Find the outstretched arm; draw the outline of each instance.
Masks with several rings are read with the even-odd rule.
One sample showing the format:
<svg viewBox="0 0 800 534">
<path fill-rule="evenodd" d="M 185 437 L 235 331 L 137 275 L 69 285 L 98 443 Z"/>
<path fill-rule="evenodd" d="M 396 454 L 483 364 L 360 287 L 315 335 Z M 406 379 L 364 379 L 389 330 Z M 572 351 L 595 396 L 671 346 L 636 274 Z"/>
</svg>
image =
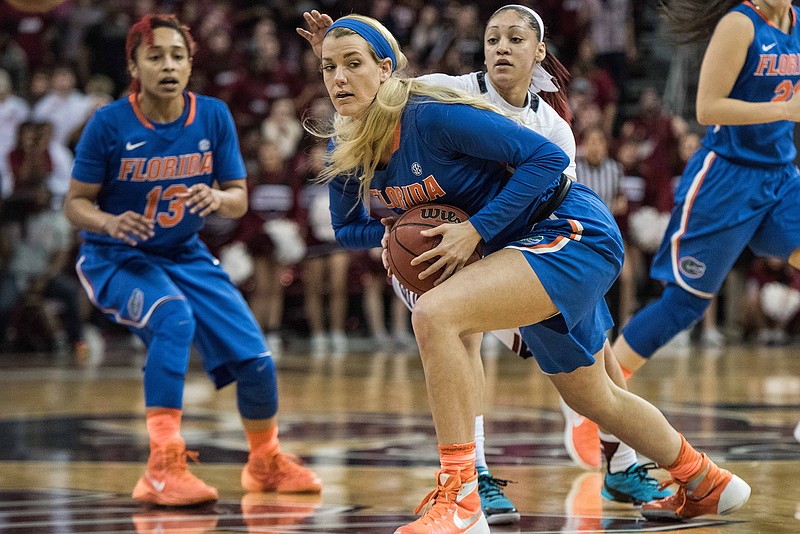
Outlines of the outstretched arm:
<svg viewBox="0 0 800 534">
<path fill-rule="evenodd" d="M 302 13 L 309 30 L 302 28 L 296 28 L 297 33 L 304 38 L 310 43 L 315 54 L 319 58 L 321 58 L 321 47 L 327 28 L 333 24 L 333 19 L 328 15 L 315 10 Z"/>
</svg>

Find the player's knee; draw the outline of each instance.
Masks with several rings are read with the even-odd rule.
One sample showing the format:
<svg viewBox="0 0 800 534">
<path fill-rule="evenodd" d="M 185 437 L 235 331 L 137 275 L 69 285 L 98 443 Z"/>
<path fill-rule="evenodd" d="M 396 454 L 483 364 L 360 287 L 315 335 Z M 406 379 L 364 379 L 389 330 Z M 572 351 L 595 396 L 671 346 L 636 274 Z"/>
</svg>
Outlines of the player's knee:
<svg viewBox="0 0 800 534">
<path fill-rule="evenodd" d="M 648 306 L 635 315 L 623 329 L 622 333 L 630 347 L 639 355 L 645 358 L 649 358 L 661 347 L 670 341 L 673 337 L 693 324 L 701 318 L 710 304 L 711 300 L 699 297 L 671 283 L 666 288 L 661 298 Z"/>
<path fill-rule="evenodd" d="M 433 334 L 437 327 L 441 325 L 446 319 L 442 314 L 436 298 L 429 293 L 425 293 L 418 298 L 411 312 L 411 321 L 415 334 L 420 342 L 423 342 L 424 338 Z"/>
<path fill-rule="evenodd" d="M 438 291 L 430 291 L 420 296 L 411 313 L 411 320 L 415 336 L 420 347 L 424 347 L 429 340 L 453 334 L 458 335 L 463 334 L 464 328 L 460 321 L 460 316 L 448 295 Z"/>
<path fill-rule="evenodd" d="M 173 343 L 179 346 L 187 346 L 191 344 L 195 334 L 196 323 L 191 308 L 185 299 L 172 299 L 159 304 L 152 313 L 147 326 L 153 337 L 168 339 Z"/>
<path fill-rule="evenodd" d="M 235 367 L 233 371 L 237 381 L 237 402 L 241 416 L 247 419 L 267 419 L 272 417 L 277 413 L 278 405 L 277 384 L 274 363 L 271 357 L 265 356 L 243 362 Z"/>
</svg>

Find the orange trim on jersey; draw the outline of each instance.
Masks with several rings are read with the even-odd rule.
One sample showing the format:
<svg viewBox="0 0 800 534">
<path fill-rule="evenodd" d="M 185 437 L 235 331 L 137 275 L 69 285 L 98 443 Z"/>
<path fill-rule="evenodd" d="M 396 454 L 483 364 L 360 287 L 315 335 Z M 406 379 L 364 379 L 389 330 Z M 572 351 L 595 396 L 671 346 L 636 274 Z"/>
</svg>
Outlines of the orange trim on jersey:
<svg viewBox="0 0 800 534">
<path fill-rule="evenodd" d="M 392 153 L 396 152 L 398 150 L 400 143 L 401 125 L 399 121 L 398 122 L 395 133 Z"/>
<path fill-rule="evenodd" d="M 555 239 L 549 242 L 530 246 L 518 246 L 516 245 L 509 248 L 514 248 L 520 250 L 527 250 L 535 252 L 547 252 L 559 250 L 567 243 L 563 243 L 567 238 L 563 236 L 557 236 Z"/>
<path fill-rule="evenodd" d="M 554 240 L 549 243 L 536 245 L 528 247 L 524 247 L 533 250 L 545 248 L 552 248 L 557 246 L 566 238 L 563 236 L 557 236 Z"/>
<path fill-rule="evenodd" d="M 709 151 L 705 158 L 703 165 L 693 179 L 689 189 L 688 194 L 683 206 L 678 230 L 670 237 L 671 253 L 671 265 L 675 279 L 677 284 L 691 293 L 702 298 L 712 298 L 713 295 L 690 287 L 682 278 L 679 267 L 680 255 L 680 240 L 687 231 L 689 217 L 695 200 L 706 177 L 712 165 L 716 158 L 716 153 Z"/>
<path fill-rule="evenodd" d="M 155 130 L 154 126 L 141 111 L 138 101 L 138 93 L 133 93 L 129 95 L 128 99 L 138 120 L 140 121 L 142 125 L 151 130 Z M 189 111 L 184 126 L 188 126 L 192 124 L 196 116 L 196 94 L 187 91 Z"/>
<path fill-rule="evenodd" d="M 151 130 L 155 130 L 154 126 L 144 115 L 141 111 L 138 101 L 138 93 L 131 93 L 128 98 L 129 102 L 130 103 L 137 118 L 143 126 Z"/>
<path fill-rule="evenodd" d="M 701 170 L 696 176 L 694 185 L 694 191 L 691 192 L 691 195 L 685 203 L 678 233 L 674 237 L 676 244 L 675 249 L 677 258 L 679 255 L 679 242 L 681 237 L 686 233 L 688 225 L 688 219 L 694 202 L 699 192 L 699 190 L 713 162 L 716 157 L 716 153 L 710 152 L 710 157 L 708 160 L 706 168 Z"/>
<path fill-rule="evenodd" d="M 569 223 L 573 231 L 574 232 L 570 235 L 570 239 L 575 239 L 582 231 L 581 227 L 577 224 L 577 222 L 571 219 L 566 219 Z"/>
<path fill-rule="evenodd" d="M 189 110 L 186 121 L 185 120 L 184 126 L 188 126 L 192 124 L 195 118 L 196 114 L 196 95 L 192 92 L 187 92 L 189 99 Z"/>
<path fill-rule="evenodd" d="M 778 29 L 760 10 L 757 6 L 748 0 L 746 0 L 742 3 L 755 11 L 768 25 L 774 28 Z M 794 27 L 796 26 L 796 15 L 794 9 L 790 5 L 790 10 L 792 18 L 791 26 Z"/>
</svg>

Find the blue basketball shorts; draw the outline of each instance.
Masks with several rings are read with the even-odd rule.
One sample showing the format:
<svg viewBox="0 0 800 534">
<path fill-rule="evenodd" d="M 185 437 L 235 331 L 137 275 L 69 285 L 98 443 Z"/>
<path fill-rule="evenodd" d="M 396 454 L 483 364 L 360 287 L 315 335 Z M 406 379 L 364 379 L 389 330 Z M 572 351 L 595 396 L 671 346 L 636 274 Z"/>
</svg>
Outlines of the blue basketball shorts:
<svg viewBox="0 0 800 534">
<path fill-rule="evenodd" d="M 163 255 L 144 252 L 138 248 L 125 245 L 105 245 L 86 243 L 81 246 L 76 268 L 79 278 L 91 301 L 110 319 L 126 327 L 146 341 L 150 338 L 148 319 L 159 304 L 172 299 L 186 300 L 193 312 L 196 324 L 193 344 L 202 356 L 204 368 L 219 388 L 235 380 L 228 365 L 270 354 L 258 324 L 244 299 L 203 243 L 196 239 L 191 244 Z"/>
<path fill-rule="evenodd" d="M 615 324 L 603 298 L 620 273 L 623 259 L 623 247 L 619 228 L 603 202 L 589 189 L 581 184 L 575 183 L 563 203 L 550 218 L 535 225 L 529 235 L 506 246 L 521 251 L 541 281 L 548 294 L 561 313 L 554 317 L 540 323 L 506 331 L 498 331 L 496 335 L 515 352 L 520 353 L 517 335 L 521 335 L 543 372 L 550 374 L 569 372 L 579 367 L 594 364 L 594 354 L 602 350 L 606 337 L 605 332 Z M 412 310 L 418 297 L 392 277 L 392 286 L 397 296 Z"/>
<path fill-rule="evenodd" d="M 800 173 L 794 164 L 773 168 L 761 168 L 746 166 L 725 159 L 702 147 L 688 162 L 675 194 L 675 203 L 667 230 L 651 267 L 651 277 L 673 283 L 701 298 L 711 298 L 717 293 L 735 262 L 748 245 L 757 256 L 773 256 L 786 260 L 800 245 Z"/>
<path fill-rule="evenodd" d="M 522 336 L 543 372 L 549 374 L 574 371 L 578 367 L 595 364 L 594 355 L 602 350 L 607 332 L 614 324 L 604 298 L 621 271 L 624 254 L 622 238 L 618 227 L 607 207 L 599 197 L 583 184 L 575 183 L 564 201 L 549 218 L 536 224 L 529 235 L 505 246 L 521 251 L 560 313 L 545 321 L 520 328 Z"/>
</svg>

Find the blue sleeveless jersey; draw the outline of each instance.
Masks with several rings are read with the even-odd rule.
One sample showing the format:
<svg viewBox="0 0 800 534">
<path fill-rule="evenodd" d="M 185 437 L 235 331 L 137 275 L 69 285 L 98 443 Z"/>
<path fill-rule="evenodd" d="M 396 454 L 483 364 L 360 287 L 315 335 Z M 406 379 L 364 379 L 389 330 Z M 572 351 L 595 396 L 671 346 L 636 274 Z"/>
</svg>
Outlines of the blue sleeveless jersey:
<svg viewBox="0 0 800 534">
<path fill-rule="evenodd" d="M 195 238 L 205 221 L 199 215 L 189 213 L 179 195 L 195 184 L 221 182 L 246 178 L 246 174 L 232 117 L 226 105 L 218 99 L 184 92 L 186 104 L 183 115 L 174 122 L 163 124 L 151 123 L 141 112 L 133 95 L 116 101 L 98 110 L 87 124 L 78 143 L 72 175 L 78 181 L 102 185 L 96 201 L 100 209 L 113 214 L 118 214 L 131 210 L 155 220 L 155 236 L 137 245 L 142 249 L 156 254 L 167 253 L 177 245 L 186 244 Z M 106 235 L 83 231 L 81 236 L 89 243 L 118 244 L 123 242 Z"/>
<path fill-rule="evenodd" d="M 752 3 L 744 2 L 730 11 L 745 14 L 752 21 L 755 29 L 754 39 L 748 51 L 744 65 L 730 93 L 730 98 L 750 102 L 787 101 L 800 87 L 800 34 L 797 27 L 797 8 L 792 5 L 792 32 L 785 34 L 765 19 Z M 760 124 L 732 126 L 710 126 L 702 142 L 707 148 L 729 160 L 742 164 L 766 167 L 784 165 L 793 162 L 797 151 L 793 141 L 794 124 L 791 120 Z"/>
</svg>

